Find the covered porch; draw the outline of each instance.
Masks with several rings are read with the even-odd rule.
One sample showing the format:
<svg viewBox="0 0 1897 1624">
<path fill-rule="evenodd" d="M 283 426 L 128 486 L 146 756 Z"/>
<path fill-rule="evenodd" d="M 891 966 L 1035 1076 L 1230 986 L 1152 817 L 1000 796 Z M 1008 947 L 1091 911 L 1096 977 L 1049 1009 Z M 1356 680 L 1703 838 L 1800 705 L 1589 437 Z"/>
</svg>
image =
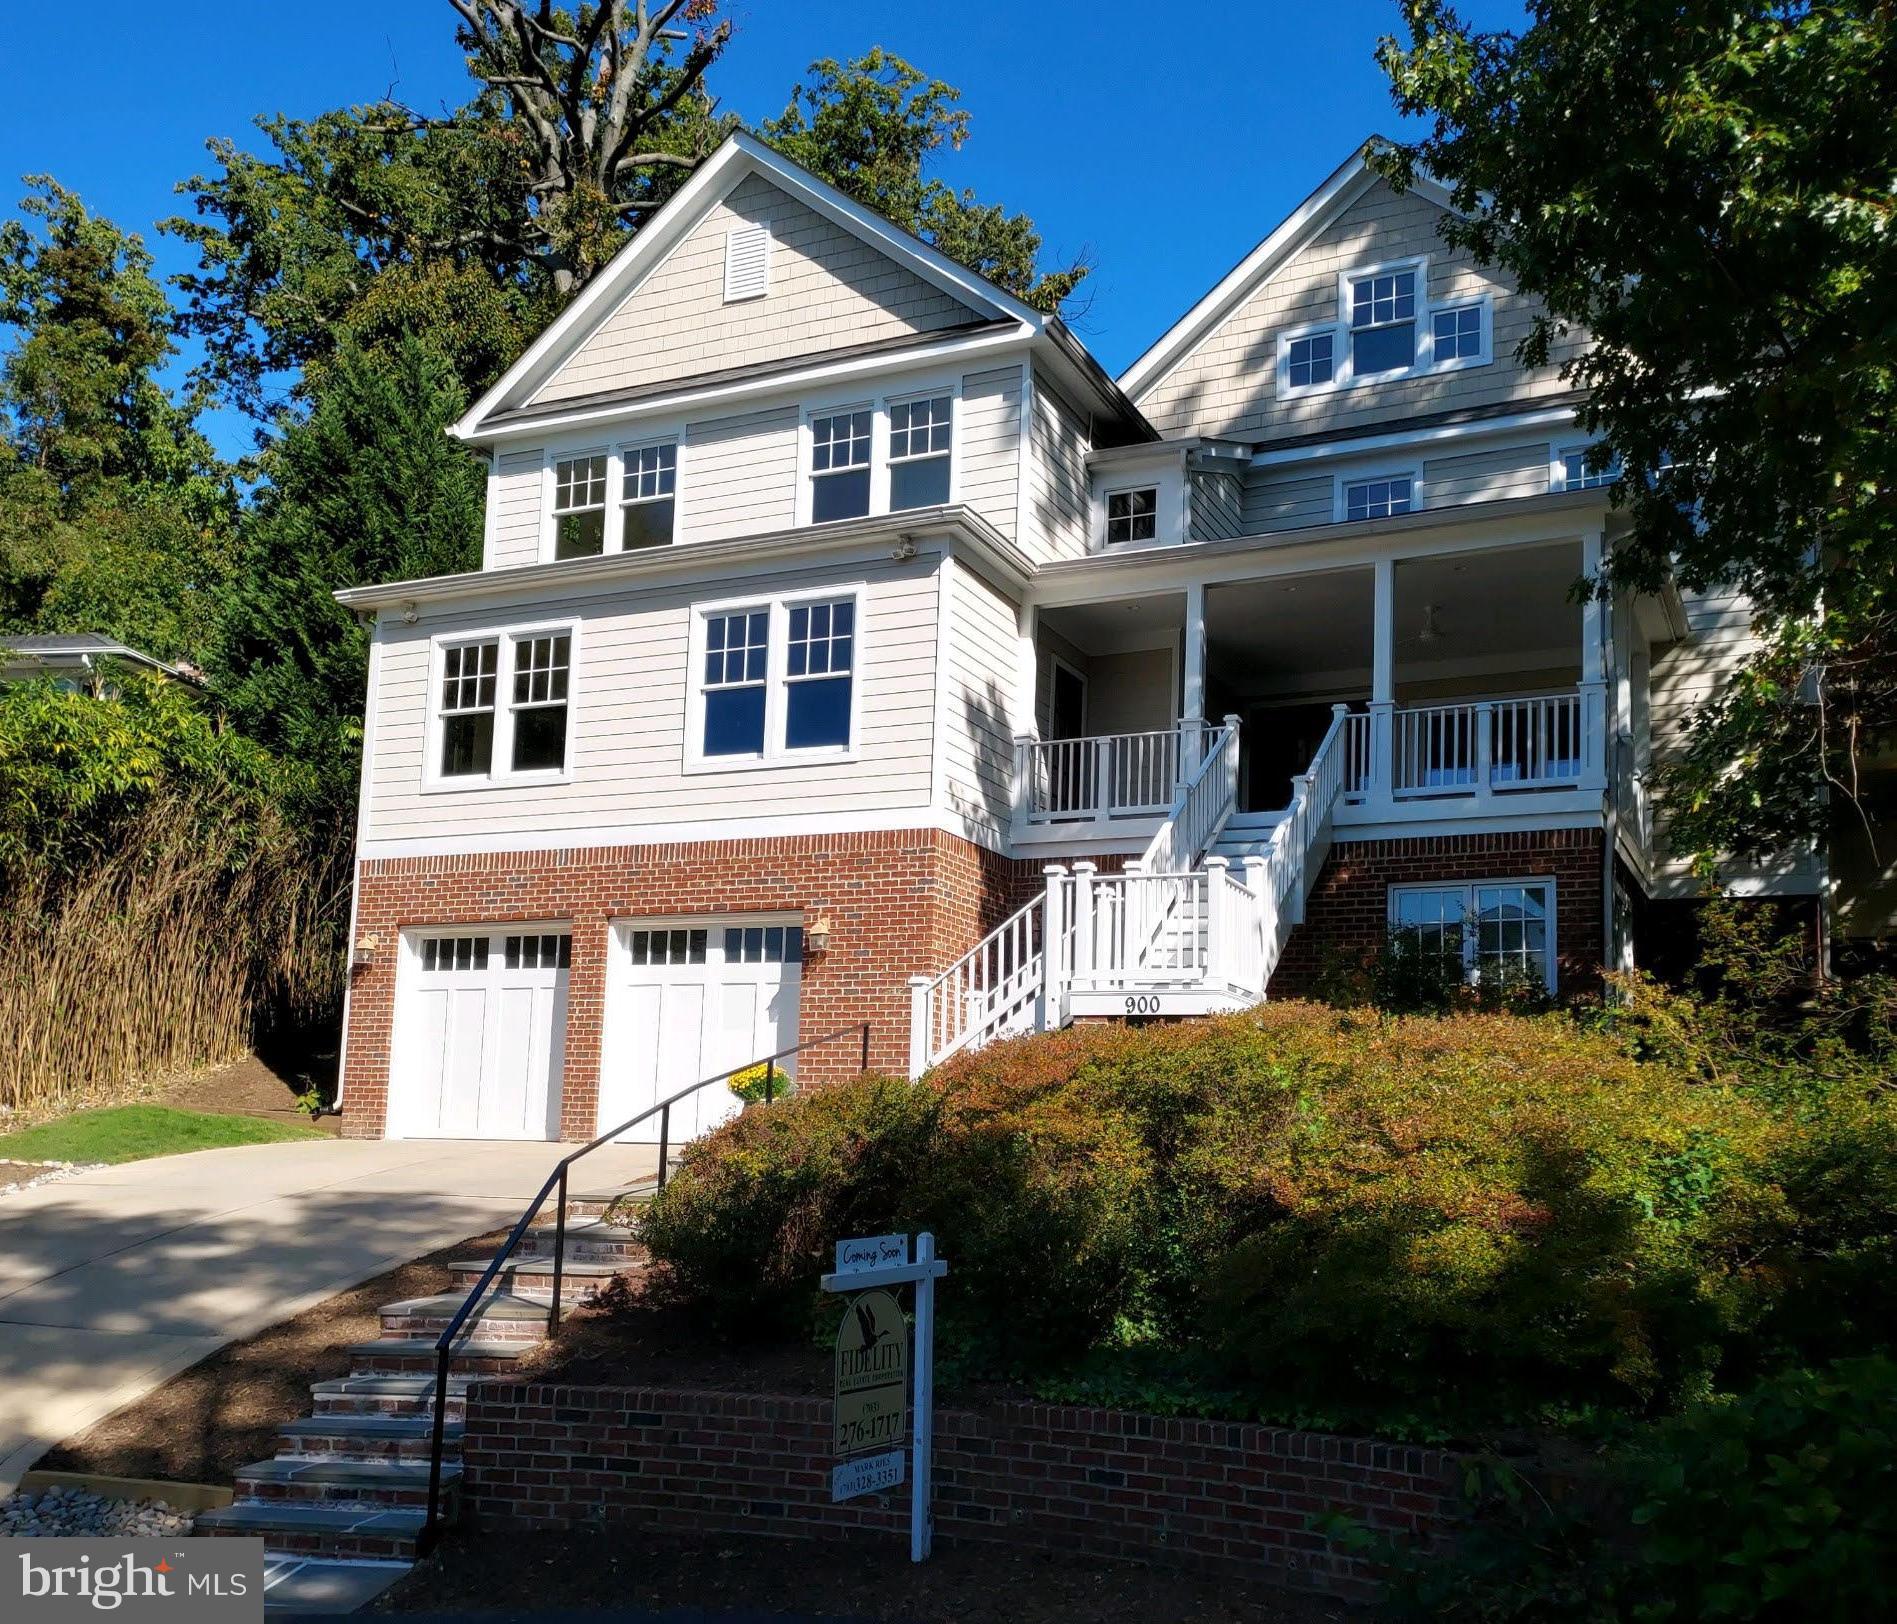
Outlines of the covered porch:
<svg viewBox="0 0 1897 1624">
<path fill-rule="evenodd" d="M 1599 566 L 1598 539 L 1584 538 L 1208 581 L 1135 598 L 1042 607 L 1032 631 L 1035 734 L 1015 740 L 1014 839 L 1028 848 L 1141 849 L 1226 726 L 1236 728 L 1238 761 L 1229 828 L 1267 832 L 1283 814 L 1333 724 L 1341 717 L 1342 790 L 1333 816 L 1338 824 L 1434 822 L 1477 815 L 1598 809 L 1605 784 L 1607 617 L 1599 601 L 1574 602 L 1573 583 Z"/>
</svg>

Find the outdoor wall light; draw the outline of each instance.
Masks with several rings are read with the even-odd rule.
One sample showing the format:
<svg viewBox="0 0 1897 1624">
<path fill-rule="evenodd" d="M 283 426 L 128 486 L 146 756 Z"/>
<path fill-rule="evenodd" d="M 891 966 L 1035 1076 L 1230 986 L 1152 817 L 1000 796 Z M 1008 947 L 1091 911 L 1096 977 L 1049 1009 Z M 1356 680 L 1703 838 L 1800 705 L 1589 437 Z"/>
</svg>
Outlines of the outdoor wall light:
<svg viewBox="0 0 1897 1624">
<path fill-rule="evenodd" d="M 352 970 L 364 969 L 372 965 L 382 944 L 381 937 L 373 932 L 358 937 L 355 943 L 351 963 Z"/>
<path fill-rule="evenodd" d="M 826 915 L 821 915 L 807 927 L 806 936 L 809 947 L 814 952 L 820 953 L 825 950 L 833 927 L 831 919 Z"/>
</svg>

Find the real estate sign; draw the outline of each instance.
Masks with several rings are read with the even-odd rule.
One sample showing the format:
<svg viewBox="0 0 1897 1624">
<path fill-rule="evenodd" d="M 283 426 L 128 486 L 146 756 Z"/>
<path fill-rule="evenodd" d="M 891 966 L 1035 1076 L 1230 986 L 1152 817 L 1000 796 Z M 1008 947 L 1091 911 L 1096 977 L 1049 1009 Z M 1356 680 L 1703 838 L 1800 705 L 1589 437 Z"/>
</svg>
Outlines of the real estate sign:
<svg viewBox="0 0 1897 1624">
<path fill-rule="evenodd" d="M 842 1455 L 899 1448 L 904 1440 L 909 1363 L 907 1321 L 894 1295 L 886 1290 L 871 1290 L 849 1297 L 835 1340 L 835 1454 Z"/>
</svg>

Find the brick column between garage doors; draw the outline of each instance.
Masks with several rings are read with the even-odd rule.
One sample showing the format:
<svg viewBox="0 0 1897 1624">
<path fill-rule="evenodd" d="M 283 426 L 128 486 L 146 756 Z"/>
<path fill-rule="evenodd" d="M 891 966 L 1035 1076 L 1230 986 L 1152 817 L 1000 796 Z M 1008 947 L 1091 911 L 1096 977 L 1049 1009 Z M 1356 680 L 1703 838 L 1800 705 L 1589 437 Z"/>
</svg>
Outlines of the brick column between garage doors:
<svg viewBox="0 0 1897 1624">
<path fill-rule="evenodd" d="M 901 1074 L 907 1067 L 908 976 L 941 970 L 1003 917 L 1039 866 L 1014 862 L 942 831 L 917 830 L 568 850 L 372 860 L 360 864 L 356 938 L 377 937 L 380 947 L 352 976 L 342 1126 L 350 1137 L 379 1137 L 385 1131 L 399 938 L 406 928 L 563 920 L 573 929 L 560 1132 L 567 1141 L 584 1141 L 595 1132 L 610 920 L 770 912 L 830 918 L 833 929 L 825 952 L 807 954 L 803 967 L 799 1032 L 805 1038 L 868 1019 L 872 1024 L 871 1065 Z M 846 1042 L 811 1052 L 800 1075 L 818 1084 L 855 1071 L 857 1055 Z"/>
</svg>

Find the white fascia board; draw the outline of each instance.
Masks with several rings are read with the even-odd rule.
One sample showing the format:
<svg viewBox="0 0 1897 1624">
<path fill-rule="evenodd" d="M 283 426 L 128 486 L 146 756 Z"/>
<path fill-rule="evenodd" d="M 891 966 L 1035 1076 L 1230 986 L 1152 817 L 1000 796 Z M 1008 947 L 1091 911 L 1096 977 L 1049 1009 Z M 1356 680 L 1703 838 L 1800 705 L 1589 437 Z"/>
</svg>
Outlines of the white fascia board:
<svg viewBox="0 0 1897 1624">
<path fill-rule="evenodd" d="M 774 396 L 798 399 L 812 387 L 857 377 L 906 372 L 937 361 L 962 358 L 1003 363 L 1024 347 L 1030 336 L 1019 329 L 1004 329 L 833 361 L 817 360 L 804 368 L 720 384 L 695 386 L 686 378 L 675 390 L 629 402 L 605 403 L 559 411 L 485 428 L 470 438 L 485 446 L 524 440 L 541 441 L 549 435 L 579 428 L 608 428 L 656 417 L 670 417 L 696 408 L 767 400 Z"/>
<path fill-rule="evenodd" d="M 704 542 L 357 587 L 335 592 L 336 601 L 354 610 L 376 610 L 413 605 L 562 596 L 630 585 L 668 586 L 757 573 L 761 564 L 927 542 L 953 551 L 981 573 L 1014 594 L 1022 592 L 1034 567 L 1031 559 L 975 512 L 960 504 Z"/>
<path fill-rule="evenodd" d="M 1396 428 L 1384 433 L 1343 438 L 1322 443 L 1273 450 L 1267 447 L 1250 453 L 1249 464 L 1256 468 L 1278 467 L 1354 457 L 1410 447 L 1484 440 L 1541 428 L 1558 429 L 1572 425 L 1579 407 L 1567 405 L 1417 429 Z"/>
<path fill-rule="evenodd" d="M 1136 401 L 1192 352 L 1239 303 L 1264 284 L 1339 212 L 1379 178 L 1369 169 L 1365 155 L 1375 138 L 1367 139 L 1266 237 L 1119 376 L 1119 386 Z M 1432 175 L 1419 171 L 1409 190 L 1448 211 L 1458 213 L 1451 190 Z"/>
<path fill-rule="evenodd" d="M 808 206 L 873 244 L 926 280 L 979 309 L 1018 321 L 1027 333 L 1039 337 L 1047 324 L 1044 316 L 907 233 L 898 230 L 747 134 L 736 132 L 724 142 L 507 371 L 447 432 L 461 440 L 482 437 L 481 422 L 487 414 L 528 394 L 549 376 L 587 334 L 606 321 L 714 206 L 750 174 L 760 173 Z"/>
</svg>

